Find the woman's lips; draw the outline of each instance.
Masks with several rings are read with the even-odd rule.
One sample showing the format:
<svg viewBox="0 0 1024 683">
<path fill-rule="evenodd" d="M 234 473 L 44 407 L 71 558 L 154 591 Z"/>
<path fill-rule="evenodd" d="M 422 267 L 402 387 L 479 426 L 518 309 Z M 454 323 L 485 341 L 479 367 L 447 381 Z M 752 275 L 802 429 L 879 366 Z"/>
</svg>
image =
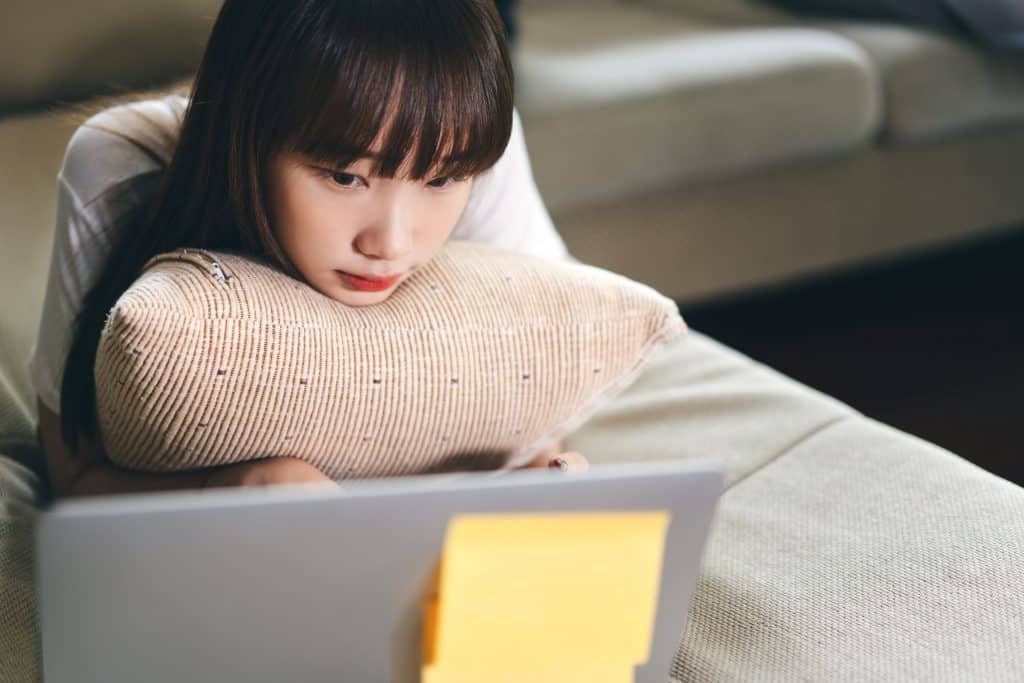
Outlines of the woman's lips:
<svg viewBox="0 0 1024 683">
<path fill-rule="evenodd" d="M 391 287 L 400 279 L 400 275 L 385 279 L 373 279 L 365 278 L 338 270 L 334 272 L 337 272 L 343 281 L 355 289 L 363 291 L 382 291 Z"/>
</svg>

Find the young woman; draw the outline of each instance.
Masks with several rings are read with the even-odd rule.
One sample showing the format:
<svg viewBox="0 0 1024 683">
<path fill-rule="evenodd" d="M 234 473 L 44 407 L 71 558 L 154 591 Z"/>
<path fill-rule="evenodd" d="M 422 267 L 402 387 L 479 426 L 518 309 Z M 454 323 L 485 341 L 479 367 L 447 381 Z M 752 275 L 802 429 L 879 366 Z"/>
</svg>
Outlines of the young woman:
<svg viewBox="0 0 1024 683">
<path fill-rule="evenodd" d="M 289 274 L 346 305 L 365 306 L 382 302 L 451 237 L 481 241 L 557 259 L 569 257 L 540 200 L 530 172 L 520 123 L 513 109 L 513 78 L 502 24 L 490 0 L 227 0 L 219 13 L 188 98 L 175 94 L 107 110 L 91 118 L 72 136 L 60 175 L 58 218 L 44 311 L 30 369 L 38 395 L 40 438 L 55 496 L 200 487 L 330 481 L 320 471 L 299 459 L 278 457 L 195 472 L 152 474 L 119 470 L 106 459 L 97 432 L 92 374 L 99 337 L 107 312 L 152 255 L 182 247 L 242 250 L 268 258 Z M 537 457 L 532 466 L 586 467 L 585 458 L 556 447 Z"/>
</svg>

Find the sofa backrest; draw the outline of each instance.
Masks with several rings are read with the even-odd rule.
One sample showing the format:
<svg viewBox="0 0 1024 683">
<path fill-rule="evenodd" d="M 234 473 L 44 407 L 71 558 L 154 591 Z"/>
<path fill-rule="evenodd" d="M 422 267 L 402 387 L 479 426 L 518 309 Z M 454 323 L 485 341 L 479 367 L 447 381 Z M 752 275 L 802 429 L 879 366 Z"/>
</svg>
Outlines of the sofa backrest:
<svg viewBox="0 0 1024 683">
<path fill-rule="evenodd" d="M 57 175 L 68 140 L 75 127 L 73 119 L 66 112 L 0 117 L 0 241 L 0 385 L 0 437 L 11 434 L 13 429 L 20 434 L 24 426 L 35 421 L 34 393 L 30 385 L 27 366 L 28 356 L 36 335 L 46 287 L 56 217 Z"/>
<path fill-rule="evenodd" d="M 67 142 L 78 121 L 61 106 L 79 100 L 162 85 L 193 72 L 223 0 L 56 0 L 50 3 L 33 0 L 4 0 L 0 48 L 0 148 L 0 246 L 0 438 L 26 435 L 36 423 L 34 400 L 26 364 L 37 329 L 47 279 L 56 210 L 56 178 Z"/>
<path fill-rule="evenodd" d="M 196 67 L 221 2 L 216 0 L 59 0 L 50 3 L 34 0 L 4 0 L 5 33 L 0 48 L 0 116 L 63 101 L 72 101 L 100 94 L 154 86 L 184 75 Z"/>
<path fill-rule="evenodd" d="M 771 23 L 788 19 L 790 15 L 766 1 L 758 0 L 633 0 L 634 4 L 640 4 L 680 12 L 692 17 L 748 23 Z"/>
</svg>

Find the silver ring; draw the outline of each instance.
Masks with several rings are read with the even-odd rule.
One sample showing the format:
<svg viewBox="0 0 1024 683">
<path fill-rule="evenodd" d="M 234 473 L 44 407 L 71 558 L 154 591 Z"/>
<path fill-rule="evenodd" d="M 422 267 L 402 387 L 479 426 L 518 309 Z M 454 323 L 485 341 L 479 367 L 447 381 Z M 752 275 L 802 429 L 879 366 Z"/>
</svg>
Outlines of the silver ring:
<svg viewBox="0 0 1024 683">
<path fill-rule="evenodd" d="M 569 462 L 565 459 L 561 457 L 555 457 L 551 462 L 558 467 L 559 471 L 565 472 L 569 470 Z"/>
</svg>

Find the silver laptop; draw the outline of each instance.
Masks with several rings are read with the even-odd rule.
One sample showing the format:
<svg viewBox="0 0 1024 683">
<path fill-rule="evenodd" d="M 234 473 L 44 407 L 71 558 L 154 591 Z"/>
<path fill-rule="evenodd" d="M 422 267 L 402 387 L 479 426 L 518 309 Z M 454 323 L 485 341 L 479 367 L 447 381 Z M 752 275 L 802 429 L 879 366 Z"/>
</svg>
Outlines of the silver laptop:
<svg viewBox="0 0 1024 683">
<path fill-rule="evenodd" d="M 427 476 L 346 482 L 342 488 L 294 486 L 123 495 L 58 502 L 40 516 L 37 535 L 37 570 L 44 678 L 47 683 L 101 681 L 108 683 L 207 681 L 222 683 L 419 681 L 420 632 L 423 590 L 442 549 L 448 519 L 455 513 L 488 512 L 640 510 L 662 509 L 670 511 L 650 660 L 636 669 L 636 682 L 665 683 L 681 635 L 722 482 L 721 470 L 709 464 L 659 462 L 592 466 L 581 474 L 546 470 Z"/>
</svg>

